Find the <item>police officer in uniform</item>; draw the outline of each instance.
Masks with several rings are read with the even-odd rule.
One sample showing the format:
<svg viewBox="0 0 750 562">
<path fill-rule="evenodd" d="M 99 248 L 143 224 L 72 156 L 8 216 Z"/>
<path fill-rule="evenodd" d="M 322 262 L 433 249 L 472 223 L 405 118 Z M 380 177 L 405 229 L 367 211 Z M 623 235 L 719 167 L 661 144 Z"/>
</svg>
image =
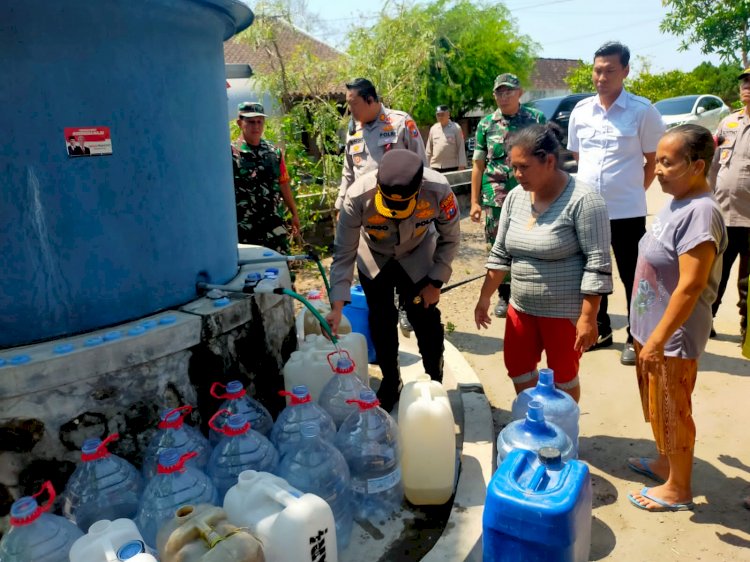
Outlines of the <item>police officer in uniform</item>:
<svg viewBox="0 0 750 562">
<path fill-rule="evenodd" d="M 379 169 L 362 176 L 347 191 L 338 220 L 331 271 L 331 300 L 332 310 L 327 319 L 335 333 L 340 321 L 343 307 L 349 300 L 355 260 L 370 312 L 369 325 L 383 378 L 378 394 L 382 407 L 391 410 L 400 393 L 400 375 L 398 359 L 397 311 L 393 301 L 394 288 L 404 297 L 405 309 L 414 328 L 425 371 L 435 380 L 442 381 L 444 331 L 437 305 L 440 295 L 440 287 L 449 280 L 460 237 L 459 212 L 456 199 L 447 181 L 442 174 L 426 168 L 420 156 L 407 150 L 395 149 L 384 154 Z"/>
<path fill-rule="evenodd" d="M 720 123 L 716 133 L 719 146 L 715 154 L 710 175 L 710 181 L 727 227 L 728 239 L 728 246 L 723 256 L 722 271 L 717 297 L 712 307 L 713 314 L 716 315 L 726 288 L 733 263 L 739 257 L 738 289 L 739 295 L 740 330 L 744 341 L 747 321 L 748 276 L 750 252 L 750 67 L 737 76 L 740 82 L 740 98 L 745 107 L 728 116 Z"/>
<path fill-rule="evenodd" d="M 430 128 L 426 144 L 426 155 L 429 167 L 442 173 L 466 169 L 466 156 L 463 132 L 458 124 L 450 120 L 450 111 L 447 105 L 439 105 L 436 109 L 436 117 L 438 121 Z"/>
<path fill-rule="evenodd" d="M 292 234 L 298 234 L 300 225 L 297 210 L 282 152 L 270 142 L 262 138 L 266 116 L 262 104 L 255 102 L 244 102 L 239 105 L 239 114 L 237 123 L 243 135 L 232 144 L 233 173 L 235 189 L 239 243 L 265 246 L 285 254 L 289 252 L 289 241 L 284 219 L 282 200 L 291 214 Z"/>
<path fill-rule="evenodd" d="M 341 182 L 335 208 L 340 211 L 347 189 L 361 176 L 377 168 L 385 153 L 395 148 L 402 148 L 415 152 L 427 164 L 423 140 L 413 118 L 404 112 L 387 108 L 380 102 L 374 85 L 368 79 L 358 78 L 346 84 L 347 91 L 346 98 L 352 118 L 346 137 L 346 150 Z"/>
</svg>

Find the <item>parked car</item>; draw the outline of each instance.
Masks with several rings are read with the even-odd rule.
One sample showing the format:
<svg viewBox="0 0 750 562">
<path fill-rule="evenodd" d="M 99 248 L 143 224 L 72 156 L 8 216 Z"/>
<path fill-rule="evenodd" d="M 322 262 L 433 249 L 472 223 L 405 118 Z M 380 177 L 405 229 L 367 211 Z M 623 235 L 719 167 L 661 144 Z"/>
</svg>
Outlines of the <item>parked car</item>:
<svg viewBox="0 0 750 562">
<path fill-rule="evenodd" d="M 573 157 L 572 153 L 566 149 L 567 141 L 569 120 L 571 112 L 578 102 L 594 95 L 593 93 L 580 93 L 560 96 L 536 99 L 525 104 L 541 111 L 547 120 L 556 123 L 561 129 L 563 133 L 563 148 L 561 151 L 561 166 L 567 171 L 573 173 L 577 172 L 577 163 Z"/>
<path fill-rule="evenodd" d="M 657 102 L 653 105 L 661 114 L 667 128 L 689 123 L 701 125 L 713 132 L 717 129 L 719 122 L 731 112 L 730 108 L 718 97 L 713 95 L 686 95 L 664 99 Z"/>
</svg>

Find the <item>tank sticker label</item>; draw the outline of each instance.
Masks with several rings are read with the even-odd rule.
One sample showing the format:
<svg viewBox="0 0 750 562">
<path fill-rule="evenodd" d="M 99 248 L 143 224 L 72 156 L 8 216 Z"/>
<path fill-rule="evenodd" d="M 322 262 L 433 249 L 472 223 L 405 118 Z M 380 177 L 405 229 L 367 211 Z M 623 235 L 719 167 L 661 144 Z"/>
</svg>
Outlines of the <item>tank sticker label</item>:
<svg viewBox="0 0 750 562">
<path fill-rule="evenodd" d="M 64 128 L 64 133 L 66 148 L 69 157 L 101 156 L 113 154 L 112 145 L 109 127 L 100 127 L 68 127 Z"/>
<path fill-rule="evenodd" d="M 367 484 L 367 494 L 373 494 L 380 493 L 388 490 L 398 485 L 401 480 L 401 471 L 399 466 L 393 472 L 381 477 L 373 479 L 368 479 Z"/>
</svg>

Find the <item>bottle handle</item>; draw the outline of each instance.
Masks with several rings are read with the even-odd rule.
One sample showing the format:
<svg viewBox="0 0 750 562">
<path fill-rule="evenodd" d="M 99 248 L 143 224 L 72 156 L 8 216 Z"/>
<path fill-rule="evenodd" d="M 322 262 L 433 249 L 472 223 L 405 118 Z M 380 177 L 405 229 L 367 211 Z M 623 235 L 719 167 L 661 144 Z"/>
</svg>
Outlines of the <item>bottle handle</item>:
<svg viewBox="0 0 750 562">
<path fill-rule="evenodd" d="M 300 398 L 295 394 L 286 390 L 282 390 L 278 392 L 279 396 L 290 397 L 290 405 L 299 405 L 313 401 L 308 391 L 305 397 Z"/>
<path fill-rule="evenodd" d="M 347 350 L 343 349 L 341 350 L 335 350 L 326 355 L 327 360 L 333 372 L 336 373 L 348 374 L 354 371 L 354 363 L 350 355 Z M 345 355 L 351 364 L 351 368 L 347 370 L 343 371 L 338 370 L 337 365 L 334 365 L 331 358 L 334 354 L 340 356 Z"/>
<path fill-rule="evenodd" d="M 167 413 L 160 422 L 158 426 L 161 429 L 173 429 L 180 428 L 183 424 L 186 416 L 192 412 L 193 408 L 190 404 L 172 409 Z M 180 414 L 177 419 L 170 421 L 169 418 L 176 413 Z"/>
<path fill-rule="evenodd" d="M 37 507 L 32 513 L 25 517 L 18 518 L 11 516 L 9 521 L 11 526 L 17 526 L 29 524 L 41 516 L 41 514 L 49 510 L 53 505 L 56 498 L 56 493 L 52 484 L 49 480 L 43 483 L 39 491 L 29 497 L 35 500 L 45 492 L 47 492 L 48 496 L 46 503 L 41 504 L 37 502 Z"/>
<path fill-rule="evenodd" d="M 94 452 L 89 454 L 82 452 L 81 457 L 82 462 L 87 462 L 104 458 L 110 455 L 110 453 L 107 448 L 107 445 L 112 442 L 119 439 L 119 433 L 114 433 L 107 437 L 99 444 Z"/>
<path fill-rule="evenodd" d="M 180 457 L 178 461 L 174 465 L 166 467 L 160 464 L 157 465 L 157 474 L 170 474 L 176 472 L 183 472 L 185 468 L 184 466 L 186 461 L 195 457 L 199 454 L 195 451 L 191 451 L 184 454 Z"/>
<path fill-rule="evenodd" d="M 226 435 L 225 430 L 225 425 L 221 426 L 216 426 L 216 420 L 221 416 L 228 418 L 233 413 L 227 409 L 220 409 L 210 418 L 208 424 L 211 429 L 221 434 Z"/>
<path fill-rule="evenodd" d="M 380 401 L 376 398 L 374 401 L 370 402 L 357 399 L 347 399 L 346 402 L 348 404 L 355 404 L 359 407 L 360 411 L 364 411 L 378 407 L 380 405 Z"/>
<path fill-rule="evenodd" d="M 228 393 L 218 394 L 217 388 L 221 387 L 226 390 L 227 386 L 219 382 L 214 382 L 210 388 L 210 393 L 212 397 L 219 399 L 235 399 L 243 397 L 246 393 L 246 389 L 244 387 L 239 391 L 235 393 Z"/>
</svg>

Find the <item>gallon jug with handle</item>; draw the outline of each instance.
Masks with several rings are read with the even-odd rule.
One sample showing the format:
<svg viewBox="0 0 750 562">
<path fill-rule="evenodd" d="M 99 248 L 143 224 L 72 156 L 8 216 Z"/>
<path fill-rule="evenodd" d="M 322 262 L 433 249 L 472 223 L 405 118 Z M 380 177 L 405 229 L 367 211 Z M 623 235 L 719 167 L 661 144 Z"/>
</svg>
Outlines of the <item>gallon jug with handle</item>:
<svg viewBox="0 0 750 562">
<path fill-rule="evenodd" d="M 207 467 L 207 473 L 216 487 L 220 504 L 223 503 L 224 496 L 229 488 L 235 484 L 240 473 L 245 470 L 254 470 L 274 472 L 278 466 L 279 455 L 276 449 L 267 438 L 252 429 L 251 425 L 243 414 L 236 414 L 230 415 L 228 410 L 220 410 L 209 420 L 209 426 L 216 431 L 221 432 L 224 436 L 214 449 Z M 220 428 L 216 422 L 218 417 L 228 415 L 227 421 Z"/>
<path fill-rule="evenodd" d="M 161 562 L 265 562 L 261 543 L 246 529 L 241 529 L 227 519 L 227 513 L 219 507 L 204 504 L 182 506 L 160 530 L 157 537 L 157 546 Z"/>
<path fill-rule="evenodd" d="M 208 476 L 198 469 L 185 464 L 185 461 L 194 456 L 195 452 L 187 453 L 181 456 L 176 450 L 168 449 L 160 454 L 157 474 L 147 483 L 135 521 L 147 545 L 156 548 L 156 534 L 163 524 L 174 516 L 176 510 L 185 505 L 206 503 L 218 506 L 218 497 L 217 490 Z"/>
<path fill-rule="evenodd" d="M 363 336 L 358 333 L 352 333 L 339 336 L 338 341 L 338 348 L 327 338 L 322 335 L 316 335 L 308 336 L 300 346 L 299 350 L 305 352 L 310 352 L 309 359 L 312 363 L 327 365 L 326 356 L 330 353 L 336 351 L 347 351 L 355 365 L 355 372 L 362 382 L 367 385 L 369 378 L 366 343 Z M 326 383 L 330 376 L 324 380 Z M 299 384 L 305 384 L 304 380 Z M 313 394 L 313 400 L 317 396 Z"/>
<path fill-rule="evenodd" d="M 348 415 L 358 410 L 356 404 L 348 402 L 348 400 L 358 400 L 361 392 L 368 389 L 354 374 L 355 365 L 347 351 L 340 352 L 332 352 L 327 355 L 327 360 L 334 375 L 322 389 L 319 400 L 320 406 L 329 413 L 338 429 Z"/>
<path fill-rule="evenodd" d="M 246 390 L 240 381 L 229 381 L 226 386 L 216 381 L 210 388 L 210 393 L 214 398 L 225 399 L 224 403 L 217 410 L 228 410 L 233 414 L 245 414 L 254 430 L 268 437 L 273 425 L 273 419 L 268 410 L 259 402 L 248 395 Z M 210 445 L 215 446 L 219 442 L 223 435 L 214 429 L 209 434 Z M 226 418 L 219 420 L 218 426 L 221 427 L 226 422 Z"/>
<path fill-rule="evenodd" d="M 537 453 L 521 449 L 513 450 L 495 472 L 487 491 L 483 516 L 483 562 L 586 562 L 589 558 L 591 541 L 592 495 L 590 475 L 586 464 L 573 459 L 564 464 L 559 449 L 542 447 Z"/>
<path fill-rule="evenodd" d="M 295 324 L 299 342 L 303 342 L 306 336 L 314 334 L 320 335 L 323 333 L 320 322 L 316 316 L 304 305 L 296 317 Z M 311 290 L 306 294 L 306 299 L 321 315 L 324 319 L 331 311 L 331 308 L 323 293 L 319 290 Z M 351 325 L 348 319 L 342 315 L 342 319 L 339 325 L 338 334 L 344 336 L 352 331 Z"/>
<path fill-rule="evenodd" d="M 570 438 L 574 448 L 573 457 L 577 457 L 578 446 L 579 424 L 580 411 L 578 405 L 570 395 L 556 388 L 554 382 L 554 374 L 552 370 L 544 368 L 539 370 L 538 384 L 534 387 L 525 389 L 514 399 L 512 407 L 512 416 L 515 421 L 525 419 L 529 403 L 533 400 L 542 403 L 545 419 L 560 426 Z"/>
<path fill-rule="evenodd" d="M 563 461 L 567 461 L 574 457 L 572 443 L 570 439 L 560 426 L 546 421 L 542 403 L 532 400 L 528 405 L 527 413 L 525 420 L 516 420 L 507 425 L 499 434 L 497 440 L 497 466 L 499 467 L 510 451 L 516 448 L 530 450 L 535 452 L 544 447 L 554 447 L 561 451 Z"/>
<path fill-rule="evenodd" d="M 266 562 L 337 562 L 336 529 L 333 514 L 328 503 L 316 495 L 302 492 L 291 486 L 286 480 L 266 472 L 246 471 L 240 474 L 237 484 L 228 491 L 225 497 L 224 508 L 232 522 L 247 528 L 262 541 Z"/>
<path fill-rule="evenodd" d="M 456 453 L 455 422 L 447 395 L 441 384 L 428 378 L 423 377 L 404 386 L 400 398 L 398 417 L 402 455 L 401 465 L 405 496 L 413 505 L 442 505 L 452 497 L 456 471 Z"/>
<path fill-rule="evenodd" d="M 142 467 L 142 471 L 145 478 L 149 479 L 155 475 L 158 462 L 158 455 L 168 448 L 175 449 L 181 454 L 194 451 L 198 454 L 187 462 L 202 470 L 206 467 L 211 451 L 208 441 L 198 429 L 185 423 L 185 417 L 192 412 L 192 406 L 188 405 L 164 411 L 161 416 L 158 430 L 151 439 L 145 453 Z"/>
<path fill-rule="evenodd" d="M 347 317 L 351 325 L 353 332 L 362 334 L 365 338 L 367 346 L 368 358 L 368 363 L 374 363 L 377 361 L 375 349 L 372 340 L 369 325 L 369 310 L 365 294 L 361 285 L 353 285 L 350 290 L 350 303 L 344 306 L 343 311 L 343 315 Z"/>
<path fill-rule="evenodd" d="M 10 530 L 6 532 L 0 541 L 0 561 L 5 562 L 68 562 L 70 549 L 76 540 L 83 536 L 82 531 L 73 523 L 62 517 L 46 513 L 53 505 L 56 495 L 51 483 L 46 481 L 39 492 L 34 495 L 20 498 L 12 504 L 10 512 Z M 47 501 L 40 506 L 36 499 L 45 491 L 48 495 Z"/>
<path fill-rule="evenodd" d="M 122 518 L 113 521 L 105 520 L 98 521 L 90 527 L 87 534 L 77 540 L 73 545 L 69 553 L 70 562 L 117 562 L 123 560 L 133 561 L 138 560 L 157 562 L 145 543 L 133 520 Z M 136 558 L 139 554 L 142 558 Z"/>
<path fill-rule="evenodd" d="M 290 449 L 296 448 L 301 440 L 301 425 L 306 422 L 316 423 L 319 425 L 321 438 L 333 443 L 336 435 L 336 427 L 330 415 L 316 403 L 312 401 L 310 394 L 305 385 L 294 386 L 293 392 L 279 391 L 280 395 L 289 397 L 292 401 L 278 416 L 271 433 L 271 440 L 281 456 Z"/>
<path fill-rule="evenodd" d="M 85 440 L 82 447 L 81 462 L 69 479 L 61 497 L 63 515 L 78 525 L 85 533 L 94 522 L 103 519 L 133 518 L 137 512 L 143 489 L 143 480 L 138 470 L 127 461 L 109 452 L 106 445 L 119 438 L 119 434 L 112 434 L 104 440 L 94 438 Z"/>
</svg>

